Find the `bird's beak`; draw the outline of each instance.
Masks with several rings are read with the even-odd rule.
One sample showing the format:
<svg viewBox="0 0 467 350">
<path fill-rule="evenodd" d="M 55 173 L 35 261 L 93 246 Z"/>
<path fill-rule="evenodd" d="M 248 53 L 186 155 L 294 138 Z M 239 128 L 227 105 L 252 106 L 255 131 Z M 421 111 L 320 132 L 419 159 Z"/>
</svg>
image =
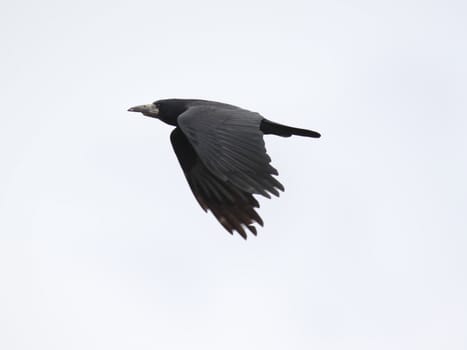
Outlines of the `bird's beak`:
<svg viewBox="0 0 467 350">
<path fill-rule="evenodd" d="M 147 116 L 153 117 L 157 117 L 159 113 L 159 111 L 157 107 L 153 104 L 147 104 L 145 105 L 141 105 L 132 107 L 128 109 L 128 111 L 133 112 L 138 112 L 142 113 Z"/>
<path fill-rule="evenodd" d="M 145 112 L 149 112 L 150 110 L 151 105 L 141 105 L 133 107 L 129 109 L 128 110 L 128 111 L 133 112 L 139 112 L 143 113 Z"/>
</svg>

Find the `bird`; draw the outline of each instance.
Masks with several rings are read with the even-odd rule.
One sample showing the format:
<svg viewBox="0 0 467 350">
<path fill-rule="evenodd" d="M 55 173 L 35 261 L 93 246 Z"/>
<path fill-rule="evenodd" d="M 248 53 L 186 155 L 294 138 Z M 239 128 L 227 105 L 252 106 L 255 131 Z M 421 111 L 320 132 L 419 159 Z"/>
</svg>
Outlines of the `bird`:
<svg viewBox="0 0 467 350">
<path fill-rule="evenodd" d="M 192 192 L 201 207 L 205 212 L 209 210 L 226 230 L 232 235 L 235 231 L 246 240 L 248 231 L 256 237 L 257 231 L 255 224 L 263 226 L 264 222 L 255 210 L 260 206 L 254 195 L 260 195 L 270 199 L 272 195 L 279 197 L 280 191 L 284 191 L 284 187 L 275 177 L 279 173 L 271 164 L 271 159 L 266 151 L 263 135 L 272 135 L 287 137 L 294 135 L 315 138 L 322 136 L 315 131 L 287 126 L 268 120 L 258 113 L 226 103 L 197 99 L 170 98 L 158 100 L 152 103 L 129 108 L 128 111 L 141 113 L 145 116 L 158 119 L 165 123 L 175 127 L 170 136 L 171 143 Z"/>
</svg>

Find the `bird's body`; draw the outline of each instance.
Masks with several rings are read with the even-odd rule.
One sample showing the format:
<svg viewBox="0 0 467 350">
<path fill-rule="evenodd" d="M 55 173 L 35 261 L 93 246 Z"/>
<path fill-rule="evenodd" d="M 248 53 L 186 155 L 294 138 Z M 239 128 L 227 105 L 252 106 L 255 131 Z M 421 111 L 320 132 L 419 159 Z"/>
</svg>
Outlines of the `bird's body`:
<svg viewBox="0 0 467 350">
<path fill-rule="evenodd" d="M 252 195 L 257 194 L 270 198 L 270 193 L 277 196 L 285 188 L 273 177 L 279 173 L 270 164 L 271 159 L 266 152 L 262 134 L 272 134 L 285 137 L 296 135 L 319 138 L 320 134 L 310 130 L 295 128 L 275 123 L 266 119 L 259 114 L 231 105 L 218 102 L 192 99 L 167 99 L 157 101 L 152 104 L 133 107 L 129 111 L 140 112 L 147 116 L 157 118 L 166 123 L 176 127 L 171 134 L 171 143 L 193 193 L 200 205 L 205 211 L 209 209 L 229 233 L 236 231 L 246 240 L 246 227 L 256 236 L 255 222 L 262 226 L 263 222 L 255 210 L 260 205 Z"/>
</svg>

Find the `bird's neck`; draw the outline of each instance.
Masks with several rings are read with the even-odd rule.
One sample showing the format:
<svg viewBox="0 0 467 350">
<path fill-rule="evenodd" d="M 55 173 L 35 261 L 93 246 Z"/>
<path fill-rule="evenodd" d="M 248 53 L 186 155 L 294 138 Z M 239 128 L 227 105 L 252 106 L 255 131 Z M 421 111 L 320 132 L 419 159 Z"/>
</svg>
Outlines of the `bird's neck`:
<svg viewBox="0 0 467 350">
<path fill-rule="evenodd" d="M 177 117 L 173 116 L 159 116 L 158 119 L 165 123 L 173 126 L 177 126 Z"/>
</svg>

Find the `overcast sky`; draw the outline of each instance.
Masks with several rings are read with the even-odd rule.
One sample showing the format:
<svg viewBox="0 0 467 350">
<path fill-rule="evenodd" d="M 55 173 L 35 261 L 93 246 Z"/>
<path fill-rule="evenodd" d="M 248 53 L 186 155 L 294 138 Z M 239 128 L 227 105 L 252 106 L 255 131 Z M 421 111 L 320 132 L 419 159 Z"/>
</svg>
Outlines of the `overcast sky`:
<svg viewBox="0 0 467 350">
<path fill-rule="evenodd" d="M 467 349 L 467 20 L 466 1 L 176 1 L 6 1 L 0 5 L 0 93 L 1 97 L 0 138 L 0 348 L 9 350 L 156 349 L 330 349 L 460 349 Z M 202 212 L 191 193 L 169 142 L 170 126 L 126 111 L 129 107 L 168 97 L 188 97 L 218 100 L 257 111 L 271 120 L 322 132 L 322 139 L 265 137 L 267 149 L 287 191 L 277 200 L 260 199 L 265 227 L 247 241 L 227 233 L 212 216 Z"/>
</svg>

